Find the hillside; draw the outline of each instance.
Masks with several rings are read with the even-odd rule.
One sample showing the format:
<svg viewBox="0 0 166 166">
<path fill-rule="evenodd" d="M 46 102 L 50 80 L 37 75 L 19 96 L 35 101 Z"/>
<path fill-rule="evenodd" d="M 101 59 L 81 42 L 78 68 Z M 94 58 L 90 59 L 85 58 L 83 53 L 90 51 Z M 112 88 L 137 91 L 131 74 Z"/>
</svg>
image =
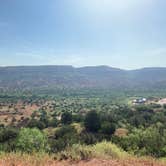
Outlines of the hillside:
<svg viewBox="0 0 166 166">
<path fill-rule="evenodd" d="M 74 89 L 79 88 L 110 88 L 114 89 L 125 88 L 142 88 L 140 89 L 149 88 L 166 88 L 166 68 L 147 68 L 136 70 L 125 70 L 103 66 L 89 67 L 75 68 L 71 66 L 21 66 L 17 67 L 0 67 L 0 87 L 1 91 L 19 90 L 46 89 L 66 88 L 70 88 Z"/>
</svg>

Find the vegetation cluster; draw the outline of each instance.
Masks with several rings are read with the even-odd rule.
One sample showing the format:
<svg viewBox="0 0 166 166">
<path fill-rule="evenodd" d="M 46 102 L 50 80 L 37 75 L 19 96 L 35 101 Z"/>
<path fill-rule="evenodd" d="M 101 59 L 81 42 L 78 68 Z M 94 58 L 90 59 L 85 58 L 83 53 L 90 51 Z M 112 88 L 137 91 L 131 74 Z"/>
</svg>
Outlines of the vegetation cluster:
<svg viewBox="0 0 166 166">
<path fill-rule="evenodd" d="M 101 156 L 116 158 L 122 158 L 130 155 L 145 156 L 151 156 L 157 158 L 162 158 L 166 157 L 166 105 L 148 104 L 132 105 L 130 96 L 122 96 L 120 98 L 113 95 L 97 96 L 91 94 L 91 97 L 83 95 L 71 96 L 59 96 L 59 98 L 51 96 L 39 97 L 33 97 L 33 100 L 25 98 L 22 102 L 26 105 L 27 102 L 36 102 L 37 107 L 38 109 L 32 112 L 26 119 L 22 113 L 22 120 L 16 120 L 11 123 L 1 123 L 0 128 L 0 153 L 25 153 L 32 154 L 37 152 L 40 153 L 47 153 L 50 155 L 55 155 L 57 159 L 69 159 L 73 160 L 86 159 Z M 9 103 L 14 106 L 15 101 L 11 102 L 9 98 L 8 104 Z M 1 105 L 4 105 L 4 100 L 1 100 Z"/>
</svg>

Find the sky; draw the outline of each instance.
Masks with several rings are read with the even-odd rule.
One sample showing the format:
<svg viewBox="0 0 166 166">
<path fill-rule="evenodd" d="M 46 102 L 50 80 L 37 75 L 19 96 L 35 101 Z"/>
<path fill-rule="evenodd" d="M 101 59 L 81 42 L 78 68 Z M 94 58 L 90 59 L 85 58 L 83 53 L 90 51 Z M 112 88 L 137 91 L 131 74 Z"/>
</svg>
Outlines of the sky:
<svg viewBox="0 0 166 166">
<path fill-rule="evenodd" d="M 134 69 L 146 67 L 166 67 L 166 0 L 0 0 L 0 66 L 36 65 L 72 65 L 76 67 L 85 66 L 107 65 L 113 67 L 128 69 Z"/>
</svg>

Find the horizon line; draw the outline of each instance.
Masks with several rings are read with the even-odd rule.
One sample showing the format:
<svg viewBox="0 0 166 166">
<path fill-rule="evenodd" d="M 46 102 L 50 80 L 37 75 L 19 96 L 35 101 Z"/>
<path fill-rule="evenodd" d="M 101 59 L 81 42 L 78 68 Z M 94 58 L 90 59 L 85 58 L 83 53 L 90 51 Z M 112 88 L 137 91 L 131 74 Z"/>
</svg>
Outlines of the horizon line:
<svg viewBox="0 0 166 166">
<path fill-rule="evenodd" d="M 147 69 L 154 68 L 158 68 L 163 69 L 161 68 L 166 68 L 166 67 L 162 66 L 147 66 L 138 68 L 128 69 L 117 67 L 106 65 L 89 65 L 81 66 L 77 67 L 79 66 L 69 65 L 62 65 L 64 64 L 60 65 L 46 65 L 42 64 L 44 65 L 40 64 L 42 65 L 0 65 L 0 68 L 20 67 L 70 67 L 78 69 L 81 68 L 96 67 L 104 67 L 117 69 L 122 70 L 128 70 L 126 71 L 135 70 Z"/>
</svg>

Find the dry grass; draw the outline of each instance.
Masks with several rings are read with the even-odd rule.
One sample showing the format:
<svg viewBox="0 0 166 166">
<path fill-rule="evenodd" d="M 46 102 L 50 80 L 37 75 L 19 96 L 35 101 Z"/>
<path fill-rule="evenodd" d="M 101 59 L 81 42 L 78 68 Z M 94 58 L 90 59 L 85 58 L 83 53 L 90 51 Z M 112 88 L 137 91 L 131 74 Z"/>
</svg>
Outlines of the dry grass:
<svg viewBox="0 0 166 166">
<path fill-rule="evenodd" d="M 0 166 L 42 166 L 51 165 L 54 161 L 53 157 L 48 155 L 49 154 L 34 154 L 28 155 L 30 154 L 13 153 L 3 153 L 5 154 L 1 154 L 0 161 Z"/>
<path fill-rule="evenodd" d="M 11 153 L 5 154 L 5 153 L 0 155 L 0 166 L 166 166 L 166 162 L 156 161 L 155 159 L 151 158 L 139 158 L 117 159 L 110 159 L 94 158 L 87 160 L 81 160 L 76 162 L 67 160 L 59 161 L 55 160 L 54 156 L 50 156 L 47 154 L 30 154 L 32 155 L 17 153 Z"/>
<path fill-rule="evenodd" d="M 130 155 L 119 148 L 114 144 L 105 141 L 92 146 L 78 145 L 74 145 L 71 147 L 60 153 L 52 155 L 50 155 L 43 153 L 26 154 L 16 153 L 1 153 L 0 156 L 0 166 L 166 166 L 166 161 L 165 159 L 159 160 L 157 160 L 153 158 L 146 157 L 138 158 Z"/>
<path fill-rule="evenodd" d="M 128 130 L 123 128 L 120 128 L 116 129 L 116 130 L 114 135 L 119 137 L 123 137 L 127 136 L 128 132 Z"/>
</svg>

